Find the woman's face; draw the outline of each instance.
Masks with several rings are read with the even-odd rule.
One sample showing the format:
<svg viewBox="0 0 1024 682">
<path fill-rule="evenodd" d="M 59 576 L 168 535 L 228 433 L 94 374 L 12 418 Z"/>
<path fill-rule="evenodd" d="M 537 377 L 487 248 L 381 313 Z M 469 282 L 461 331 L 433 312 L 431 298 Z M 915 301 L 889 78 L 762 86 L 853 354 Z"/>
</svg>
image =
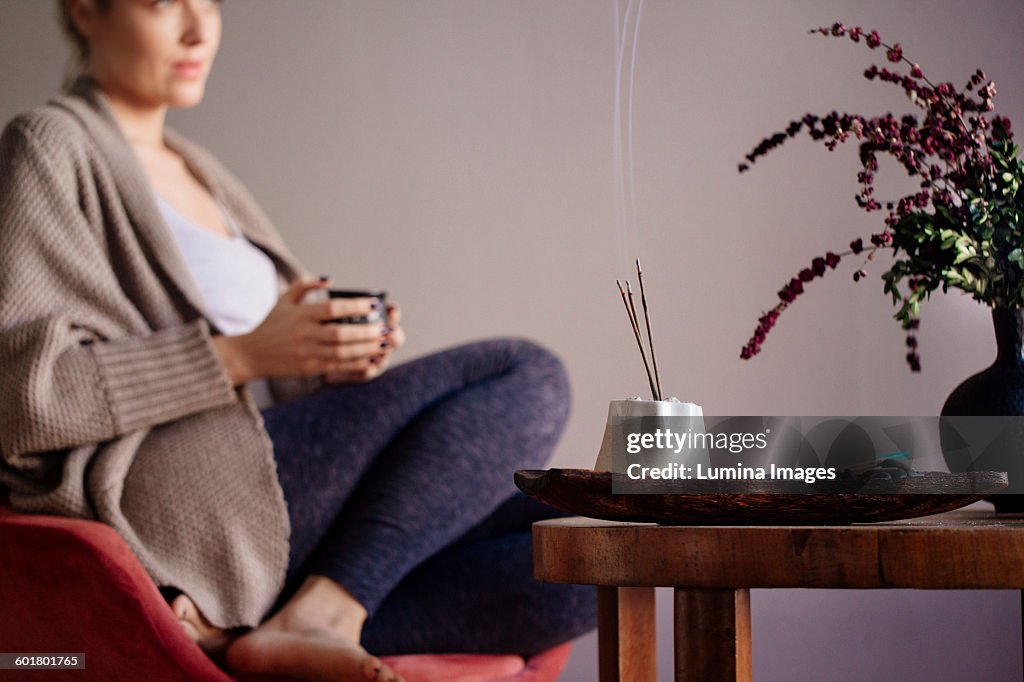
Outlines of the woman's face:
<svg viewBox="0 0 1024 682">
<path fill-rule="evenodd" d="M 109 9 L 103 13 L 89 12 L 90 0 L 77 0 L 86 3 L 80 28 L 90 42 L 90 67 L 95 79 L 111 94 L 126 98 L 136 105 L 186 107 L 197 105 L 203 96 L 207 79 L 220 43 L 221 33 L 220 0 L 111 0 Z"/>
</svg>

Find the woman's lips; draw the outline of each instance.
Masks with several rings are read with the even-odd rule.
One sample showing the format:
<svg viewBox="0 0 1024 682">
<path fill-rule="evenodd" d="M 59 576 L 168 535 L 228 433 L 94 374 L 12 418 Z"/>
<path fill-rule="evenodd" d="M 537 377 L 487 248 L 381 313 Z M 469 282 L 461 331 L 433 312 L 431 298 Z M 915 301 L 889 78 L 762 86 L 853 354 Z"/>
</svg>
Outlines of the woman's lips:
<svg viewBox="0 0 1024 682">
<path fill-rule="evenodd" d="M 203 63 L 199 61 L 183 61 L 174 63 L 173 66 L 176 73 L 186 78 L 198 78 L 202 73 L 203 67 Z"/>
</svg>

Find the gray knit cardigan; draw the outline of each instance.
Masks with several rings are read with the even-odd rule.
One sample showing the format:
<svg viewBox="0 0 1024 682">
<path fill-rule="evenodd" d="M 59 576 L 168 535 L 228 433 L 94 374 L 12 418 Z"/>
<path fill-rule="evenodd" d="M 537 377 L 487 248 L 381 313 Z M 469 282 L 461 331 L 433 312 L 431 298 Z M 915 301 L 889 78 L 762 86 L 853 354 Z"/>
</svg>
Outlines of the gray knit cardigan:
<svg viewBox="0 0 1024 682">
<path fill-rule="evenodd" d="M 0 138 L 0 481 L 8 489 L 15 510 L 99 520 L 113 527 L 124 539 L 157 585 L 174 585 L 186 592 L 215 626 L 256 626 L 264 619 L 283 586 L 288 559 L 290 525 L 270 442 L 260 413 L 247 387 L 233 387 L 210 339 L 220 332 L 204 312 L 201 296 L 154 198 L 150 186 L 102 91 L 90 76 L 81 76 L 67 93 L 10 120 Z M 244 234 L 274 260 L 281 291 L 293 277 L 306 272 L 244 186 L 204 148 L 167 128 L 164 142 L 184 158 L 189 168 L 230 211 Z M 320 377 L 270 379 L 271 392 L 282 403 L 305 395 L 323 385 Z"/>
</svg>

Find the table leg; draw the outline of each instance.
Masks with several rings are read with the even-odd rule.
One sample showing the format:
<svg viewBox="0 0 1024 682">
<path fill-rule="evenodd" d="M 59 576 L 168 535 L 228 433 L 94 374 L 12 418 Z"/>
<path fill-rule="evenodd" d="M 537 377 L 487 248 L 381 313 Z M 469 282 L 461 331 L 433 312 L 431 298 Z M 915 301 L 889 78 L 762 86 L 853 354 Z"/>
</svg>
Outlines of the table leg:
<svg viewBox="0 0 1024 682">
<path fill-rule="evenodd" d="M 716 682 L 724 680 L 749 682 L 752 678 L 749 589 L 692 589 L 674 588 L 674 636 L 675 680 Z"/>
<path fill-rule="evenodd" d="M 630 587 L 598 586 L 598 626 L 599 682 L 649 682 L 657 679 L 655 592 L 655 587 Z"/>
</svg>

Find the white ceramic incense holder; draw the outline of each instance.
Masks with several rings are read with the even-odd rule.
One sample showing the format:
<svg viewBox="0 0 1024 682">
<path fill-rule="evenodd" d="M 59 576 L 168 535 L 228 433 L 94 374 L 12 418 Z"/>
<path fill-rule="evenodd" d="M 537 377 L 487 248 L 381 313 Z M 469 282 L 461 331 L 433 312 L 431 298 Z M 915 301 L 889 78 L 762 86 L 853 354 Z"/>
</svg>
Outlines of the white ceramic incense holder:
<svg viewBox="0 0 1024 682">
<path fill-rule="evenodd" d="M 694 417 L 694 431 L 704 431 L 702 406 L 693 403 L 682 402 L 673 396 L 663 400 L 643 400 L 639 396 L 626 399 L 610 401 L 607 422 L 601 446 L 594 467 L 594 471 L 613 471 L 613 448 L 623 447 L 623 443 L 616 444 L 613 434 L 613 417 Z M 679 461 L 679 454 L 670 449 L 650 451 L 647 455 L 647 461 L 660 460 L 664 463 Z M 696 452 L 691 451 L 685 454 L 689 463 L 700 463 L 707 468 L 709 464 L 709 457 L 706 448 Z"/>
</svg>

